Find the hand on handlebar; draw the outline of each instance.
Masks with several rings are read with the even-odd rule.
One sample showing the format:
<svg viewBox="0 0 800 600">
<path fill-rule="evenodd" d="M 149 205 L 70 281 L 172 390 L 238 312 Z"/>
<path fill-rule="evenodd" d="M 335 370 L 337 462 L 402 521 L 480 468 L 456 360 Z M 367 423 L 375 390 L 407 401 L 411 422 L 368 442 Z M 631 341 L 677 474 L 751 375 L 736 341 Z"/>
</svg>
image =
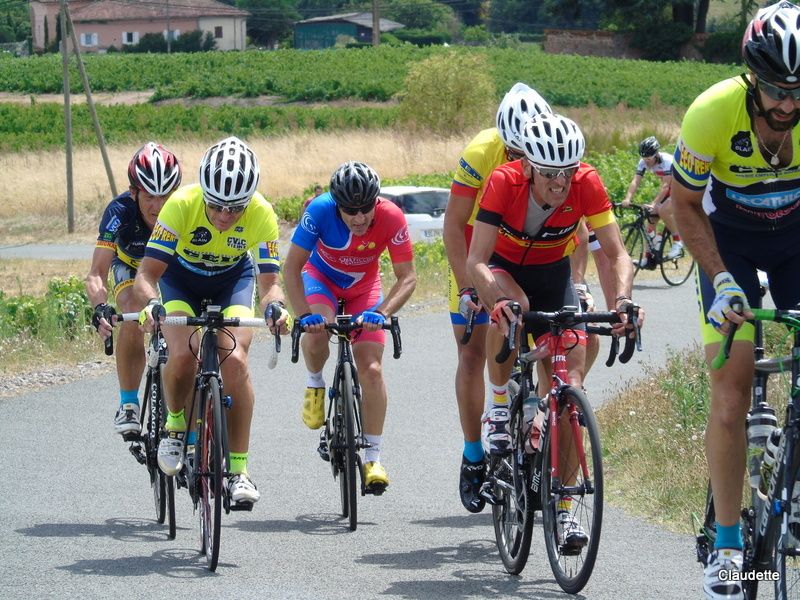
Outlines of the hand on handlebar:
<svg viewBox="0 0 800 600">
<path fill-rule="evenodd" d="M 306 313 L 297 318 L 300 326 L 305 332 L 312 333 L 320 333 L 325 331 L 325 327 L 326 321 L 323 315 L 316 313 Z"/>
<path fill-rule="evenodd" d="M 114 326 L 114 320 L 113 318 L 116 313 L 114 307 L 109 305 L 106 303 L 100 303 L 94 307 L 94 311 L 92 317 L 92 323 L 100 337 L 107 340 L 112 334 L 112 329 Z"/>
<path fill-rule="evenodd" d="M 355 323 L 362 326 L 365 331 L 376 331 L 382 329 L 386 319 L 385 315 L 379 311 L 375 310 L 376 311 L 364 311 L 355 319 Z"/>
<path fill-rule="evenodd" d="M 458 306 L 459 312 L 465 319 L 469 319 L 471 315 L 480 312 L 482 308 L 478 301 L 477 291 L 471 287 L 464 287 L 459 290 L 459 304 Z"/>
<path fill-rule="evenodd" d="M 288 334 L 293 324 L 293 320 L 289 313 L 286 309 L 284 303 L 280 301 L 272 301 L 267 306 L 264 313 L 264 317 L 267 325 L 273 335 L 284 335 Z"/>
<path fill-rule="evenodd" d="M 519 304 L 508 298 L 502 297 L 497 299 L 490 314 L 491 325 L 498 328 L 502 335 L 507 337 L 509 333 L 509 324 L 513 322 L 519 324 L 521 318 L 513 313 L 513 308 Z"/>
<path fill-rule="evenodd" d="M 723 326 L 729 321 L 737 327 L 753 316 L 742 288 L 737 284 L 729 272 L 724 271 L 717 274 L 714 278 L 713 283 L 716 295 L 707 315 L 708 321 L 715 329 L 724 335 L 729 329 Z M 737 300 L 741 305 L 741 311 L 732 311 L 732 304 Z"/>
<path fill-rule="evenodd" d="M 624 296 L 617 297 L 617 304 L 615 309 L 620 318 L 620 323 L 612 325 L 612 334 L 619 337 L 625 336 L 634 337 L 638 334 L 635 332 L 643 326 L 645 318 L 645 309 L 633 303 L 631 299 Z M 636 314 L 636 319 L 635 323 L 630 320 Z"/>
<path fill-rule="evenodd" d="M 147 305 L 140 311 L 138 321 L 141 329 L 147 333 L 152 333 L 155 328 L 155 322 L 157 321 L 162 322 L 166 314 L 164 307 L 159 303 L 158 299 L 151 299 Z"/>
</svg>

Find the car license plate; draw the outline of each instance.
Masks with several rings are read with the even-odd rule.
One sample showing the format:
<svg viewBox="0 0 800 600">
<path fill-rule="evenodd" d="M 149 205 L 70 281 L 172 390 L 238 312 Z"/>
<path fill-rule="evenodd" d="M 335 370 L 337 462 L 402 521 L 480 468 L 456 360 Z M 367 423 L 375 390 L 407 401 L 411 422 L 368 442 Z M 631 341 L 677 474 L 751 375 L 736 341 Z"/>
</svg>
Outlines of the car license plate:
<svg viewBox="0 0 800 600">
<path fill-rule="evenodd" d="M 440 237 L 442 236 L 442 232 L 440 230 L 436 229 L 425 229 L 427 230 L 423 230 L 423 235 L 427 238 L 435 238 Z"/>
</svg>

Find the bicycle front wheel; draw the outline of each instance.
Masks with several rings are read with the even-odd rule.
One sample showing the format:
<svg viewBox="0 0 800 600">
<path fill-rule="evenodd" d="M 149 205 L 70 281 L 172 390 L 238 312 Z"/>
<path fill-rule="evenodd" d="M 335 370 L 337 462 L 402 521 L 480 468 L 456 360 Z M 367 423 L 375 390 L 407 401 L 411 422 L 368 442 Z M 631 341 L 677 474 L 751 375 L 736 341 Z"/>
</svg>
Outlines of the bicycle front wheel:
<svg viewBox="0 0 800 600">
<path fill-rule="evenodd" d="M 642 230 L 633 222 L 622 227 L 621 233 L 625 248 L 632 260 L 634 269 L 634 275 L 639 271 L 644 256 L 645 248 L 644 236 Z"/>
<path fill-rule="evenodd" d="M 344 427 L 341 431 L 342 453 L 344 461 L 343 471 L 339 474 L 340 491 L 344 516 L 348 517 L 350 530 L 355 531 L 357 527 L 357 482 L 359 468 L 358 463 L 358 451 L 355 436 L 354 382 L 350 364 L 346 362 L 342 366 L 342 376 L 340 380 L 340 394 L 342 414 L 342 420 Z"/>
<path fill-rule="evenodd" d="M 151 472 L 151 483 L 153 490 L 158 523 L 168 523 L 168 539 L 174 539 L 176 534 L 176 525 L 174 495 L 175 491 L 174 482 L 174 477 L 167 477 L 157 466 L 157 449 L 164 430 L 166 419 L 166 410 L 160 370 L 148 369 L 145 404 L 149 407 L 148 422 L 148 468 Z"/>
<path fill-rule="evenodd" d="M 790 502 L 781 516 L 782 522 L 774 556 L 775 568 L 778 574 L 778 580 L 775 585 L 775 597 L 782 600 L 800 600 L 800 523 L 793 522 L 791 513 L 796 511 L 800 497 L 798 470 L 800 466 L 800 447 L 795 439 L 792 444 L 795 448 L 786 450 L 794 453 L 794 459 L 786 463 L 792 466 L 784 473 L 788 480 L 785 485 Z"/>
<path fill-rule="evenodd" d="M 598 552 L 603 512 L 603 478 L 600 436 L 593 412 L 584 393 L 576 388 L 567 385 L 560 392 L 556 425 L 559 435 L 558 449 L 552 446 L 552 430 L 547 430 L 543 451 L 541 499 L 545 544 L 552 571 L 560 587 L 567 593 L 575 594 L 582 590 L 591 576 Z M 551 466 L 558 464 L 559 479 L 554 478 Z"/>
<path fill-rule="evenodd" d="M 531 487 L 532 457 L 524 452 L 523 413 L 518 409 L 511 414 L 510 428 L 512 439 L 512 452 L 510 456 L 499 458 L 493 462 L 495 467 L 494 472 L 497 479 L 495 494 L 502 502 L 491 507 L 496 540 L 501 559 L 507 572 L 513 575 L 519 574 L 525 566 L 529 556 L 534 518 L 534 505 Z"/>
<path fill-rule="evenodd" d="M 209 570 L 213 571 L 217 568 L 220 546 L 221 515 L 223 506 L 222 485 L 224 472 L 223 457 L 221 403 L 219 381 L 212 376 L 208 381 L 201 404 L 203 421 L 199 438 L 199 449 L 195 454 L 195 460 L 199 460 L 200 496 L 199 517 L 200 521 L 201 547 L 206 556 Z"/>
<path fill-rule="evenodd" d="M 661 259 L 660 268 L 662 276 L 666 283 L 671 286 L 677 286 L 683 284 L 691 275 L 695 266 L 695 262 L 693 258 L 684 247 L 675 257 L 670 259 L 666 258 L 672 250 L 673 246 L 673 238 L 671 233 L 665 229 L 661 247 Z"/>
</svg>

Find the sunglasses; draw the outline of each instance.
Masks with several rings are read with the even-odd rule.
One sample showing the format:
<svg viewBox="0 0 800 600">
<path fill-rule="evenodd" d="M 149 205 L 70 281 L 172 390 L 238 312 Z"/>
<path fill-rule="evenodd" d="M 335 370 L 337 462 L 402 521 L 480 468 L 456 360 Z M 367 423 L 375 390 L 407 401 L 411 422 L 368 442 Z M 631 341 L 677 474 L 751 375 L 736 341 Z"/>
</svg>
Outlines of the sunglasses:
<svg viewBox="0 0 800 600">
<path fill-rule="evenodd" d="M 355 216 L 359 214 L 359 213 L 366 214 L 370 212 L 375 208 L 376 202 L 374 202 L 358 207 L 349 207 L 339 206 L 339 209 L 344 213 L 350 216 Z"/>
<path fill-rule="evenodd" d="M 246 209 L 246 205 L 232 206 L 224 206 L 224 205 L 209 201 L 205 201 L 207 208 L 214 212 L 222 213 L 227 212 L 233 214 L 237 214 L 242 213 Z"/>
<path fill-rule="evenodd" d="M 560 177 L 568 179 L 572 178 L 578 170 L 578 166 L 563 168 L 559 168 L 541 167 L 531 163 L 531 166 L 541 175 L 547 179 L 551 180 Z"/>
<path fill-rule="evenodd" d="M 767 96 L 773 100 L 780 102 L 790 97 L 793 101 L 800 101 L 800 87 L 793 88 L 789 89 L 780 87 L 767 82 L 761 79 L 757 79 L 758 88 L 764 92 Z"/>
</svg>

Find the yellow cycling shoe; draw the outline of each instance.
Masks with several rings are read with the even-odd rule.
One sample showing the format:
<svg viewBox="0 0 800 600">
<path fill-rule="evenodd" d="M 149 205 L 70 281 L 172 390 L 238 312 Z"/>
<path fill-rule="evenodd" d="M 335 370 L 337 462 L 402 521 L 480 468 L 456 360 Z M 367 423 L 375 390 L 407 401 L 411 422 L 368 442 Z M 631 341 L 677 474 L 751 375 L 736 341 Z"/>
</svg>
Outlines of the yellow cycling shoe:
<svg viewBox="0 0 800 600">
<path fill-rule="evenodd" d="M 365 487 L 374 490 L 382 490 L 389 486 L 389 478 L 383 466 L 377 461 L 368 462 L 364 465 L 365 473 Z"/>
<path fill-rule="evenodd" d="M 325 389 L 321 388 L 307 387 L 305 393 L 302 411 L 302 420 L 307 427 L 313 430 L 319 429 L 324 423 L 324 405 Z"/>
</svg>

